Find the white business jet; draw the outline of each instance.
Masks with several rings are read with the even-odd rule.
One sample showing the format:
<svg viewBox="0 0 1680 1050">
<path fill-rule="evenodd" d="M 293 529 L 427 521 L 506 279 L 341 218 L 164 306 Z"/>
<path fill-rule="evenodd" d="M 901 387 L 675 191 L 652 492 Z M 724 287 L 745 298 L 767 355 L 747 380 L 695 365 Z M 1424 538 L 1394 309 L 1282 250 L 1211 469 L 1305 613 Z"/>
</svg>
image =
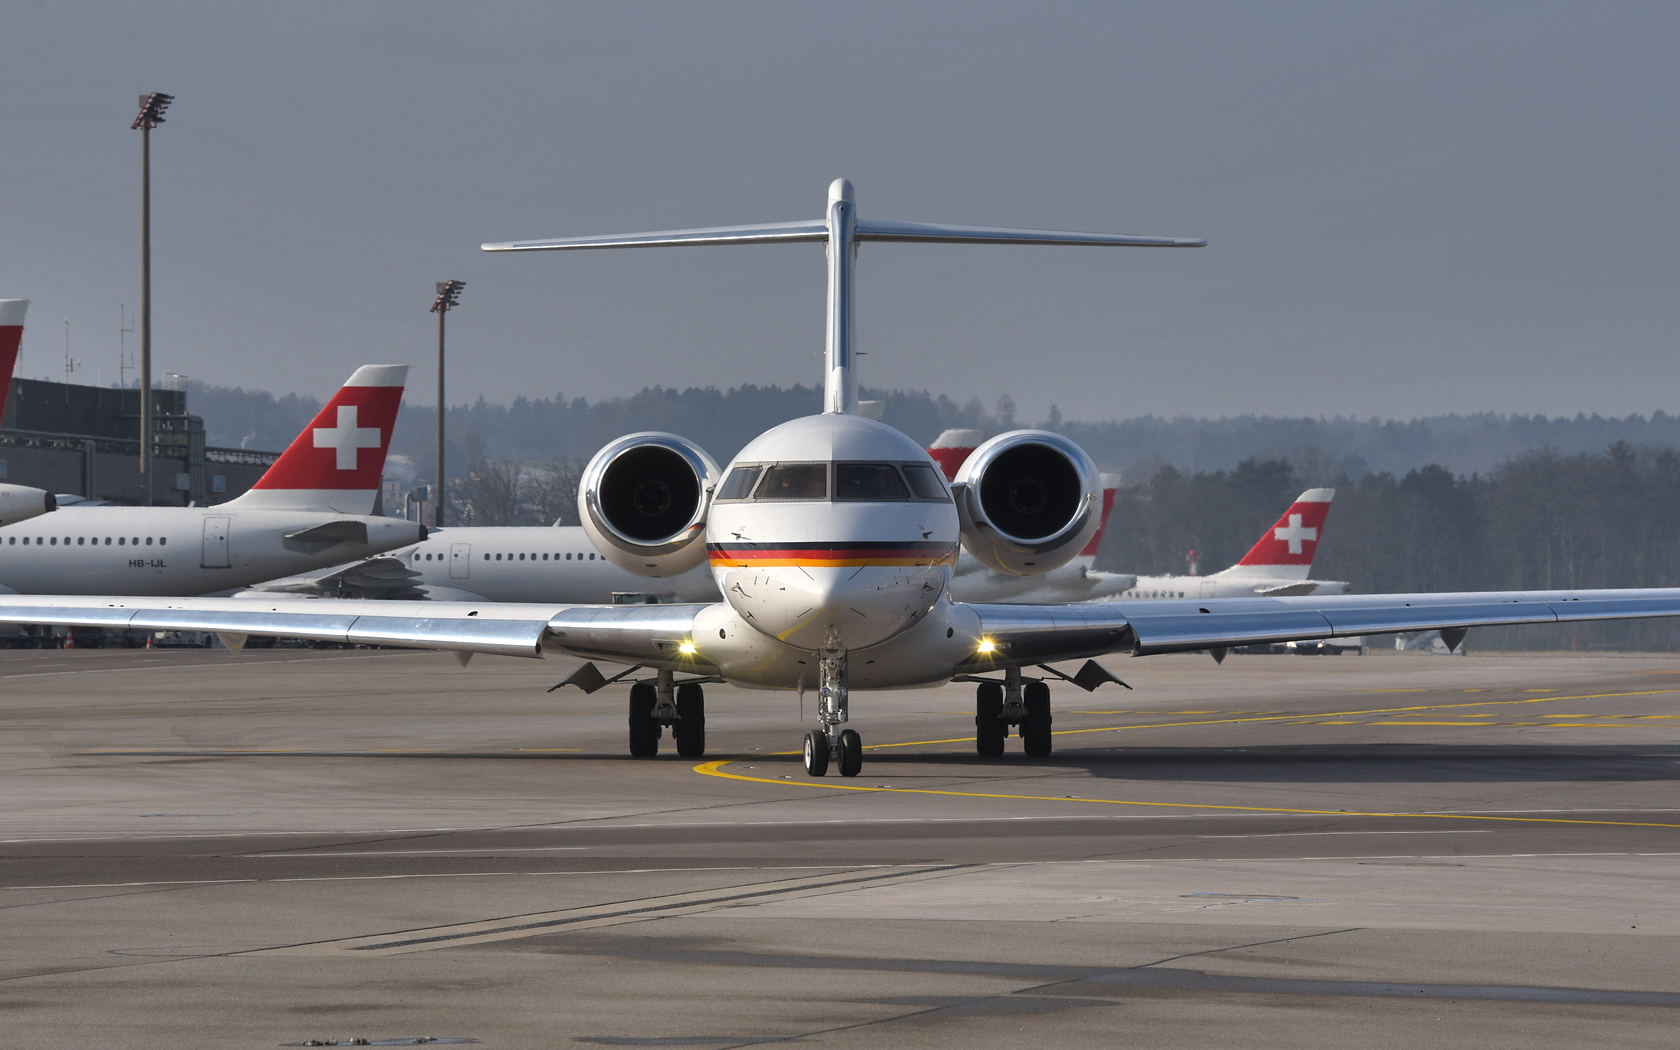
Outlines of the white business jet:
<svg viewBox="0 0 1680 1050">
<path fill-rule="evenodd" d="M 25 299 L 0 300 L 0 418 L 4 414 L 20 349 L 24 323 L 29 301 Z M 54 494 L 42 489 L 0 482 L 0 526 L 17 523 L 57 509 Z"/>
<path fill-rule="evenodd" d="M 1001 754 L 1009 726 L 1020 725 L 1026 753 L 1043 757 L 1051 750 L 1050 678 L 1092 688 L 1116 678 L 1089 658 L 1111 653 L 1146 655 L 1300 639 L 1439 628 L 1457 642 L 1471 626 L 1680 615 L 1680 589 L 1259 597 L 1041 605 L 953 603 L 948 591 L 958 544 L 998 572 L 1033 576 L 1063 565 L 1085 546 L 1100 517 L 1100 482 L 1091 458 L 1065 437 L 1038 431 L 1007 432 L 981 444 L 949 487 L 924 449 L 892 428 L 858 414 L 852 338 L 853 270 L 857 245 L 871 241 L 1165 247 L 1201 246 L 1198 240 L 878 222 L 859 219 L 849 181 L 831 185 L 825 216 L 818 221 L 485 245 L 491 252 L 798 242 L 826 243 L 829 268 L 824 414 L 783 423 L 747 445 L 725 471 L 694 444 L 672 434 L 638 433 L 607 444 L 586 467 L 579 493 L 584 526 L 601 555 L 642 576 L 667 579 L 709 561 L 724 601 L 681 605 L 588 605 L 228 599 L 150 599 L 0 596 L 0 621 L 217 631 L 232 649 L 253 633 L 373 643 L 538 657 L 548 651 L 630 666 L 613 680 L 630 679 L 629 738 L 633 755 L 656 754 L 663 727 L 673 728 L 679 755 L 697 757 L 705 747 L 703 683 L 719 680 L 759 689 L 816 689 L 818 726 L 804 736 L 805 769 L 818 777 L 834 762 L 845 777 L 860 772 L 863 743 L 848 725 L 851 690 L 923 687 L 959 680 L 977 682 L 976 743 L 981 755 Z M 567 678 L 589 692 L 609 681 L 591 661 Z M 1072 676 L 1052 665 L 1086 660 Z"/>
<path fill-rule="evenodd" d="M 67 506 L 46 517 L 0 528 L 0 594 L 201 595 L 230 590 L 273 577 L 339 563 L 347 558 L 395 548 L 424 539 L 425 526 L 372 514 L 408 366 L 372 365 L 360 367 L 313 421 L 246 494 L 212 507 L 165 507 Z"/>
</svg>

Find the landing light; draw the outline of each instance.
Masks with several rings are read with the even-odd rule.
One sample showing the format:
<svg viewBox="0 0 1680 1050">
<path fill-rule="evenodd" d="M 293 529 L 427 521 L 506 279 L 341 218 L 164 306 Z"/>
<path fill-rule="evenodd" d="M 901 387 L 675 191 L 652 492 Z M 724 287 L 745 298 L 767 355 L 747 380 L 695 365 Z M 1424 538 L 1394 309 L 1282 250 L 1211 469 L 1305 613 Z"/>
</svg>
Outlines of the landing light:
<svg viewBox="0 0 1680 1050">
<path fill-rule="evenodd" d="M 678 652 L 685 655 L 694 655 L 697 651 L 692 641 L 684 641 L 678 647 Z"/>
<path fill-rule="evenodd" d="M 982 639 L 978 647 L 979 654 L 990 654 L 994 652 L 996 648 L 993 642 L 988 639 Z"/>
</svg>

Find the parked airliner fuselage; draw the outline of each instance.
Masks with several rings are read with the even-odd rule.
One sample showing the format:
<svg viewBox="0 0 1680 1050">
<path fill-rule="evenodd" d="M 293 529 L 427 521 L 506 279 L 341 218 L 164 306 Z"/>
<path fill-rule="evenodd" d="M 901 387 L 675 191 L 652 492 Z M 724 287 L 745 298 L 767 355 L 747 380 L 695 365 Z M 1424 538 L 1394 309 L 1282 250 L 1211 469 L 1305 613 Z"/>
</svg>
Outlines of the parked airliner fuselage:
<svg viewBox="0 0 1680 1050">
<path fill-rule="evenodd" d="M 154 507 L 68 507 L 0 530 L 0 593 L 204 595 L 270 578 L 303 572 L 385 550 L 414 537 L 421 527 L 401 520 L 374 516 L 340 516 L 327 520 L 340 534 L 323 530 L 324 516 L 319 511 L 224 509 L 226 505 L 206 508 Z"/>
</svg>

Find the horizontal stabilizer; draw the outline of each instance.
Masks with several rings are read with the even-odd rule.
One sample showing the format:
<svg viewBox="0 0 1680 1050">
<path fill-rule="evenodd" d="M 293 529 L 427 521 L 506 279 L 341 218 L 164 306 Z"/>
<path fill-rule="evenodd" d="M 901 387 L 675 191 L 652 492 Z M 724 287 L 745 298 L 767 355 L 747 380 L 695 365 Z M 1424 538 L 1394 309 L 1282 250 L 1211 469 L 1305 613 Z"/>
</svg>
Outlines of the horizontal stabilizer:
<svg viewBox="0 0 1680 1050">
<path fill-rule="evenodd" d="M 828 235 L 825 223 L 819 220 L 812 222 L 791 222 L 566 238 L 551 238 L 525 241 L 486 243 L 480 246 L 485 251 L 537 251 L 669 246 L 711 246 L 715 245 L 825 241 Z"/>
<path fill-rule="evenodd" d="M 288 548 L 300 548 L 310 553 L 341 543 L 353 543 L 366 546 L 369 542 L 366 522 L 350 520 L 334 520 L 285 534 L 284 539 Z"/>
<path fill-rule="evenodd" d="M 825 221 L 778 223 L 490 243 L 481 244 L 482 250 L 497 252 L 574 250 L 663 246 L 702 246 L 827 241 L 829 234 Z M 858 222 L 852 237 L 859 242 L 869 241 L 1082 246 L 1177 247 L 1204 247 L 1207 240 L 1106 233 L 1093 233 L 899 222 Z"/>
<path fill-rule="evenodd" d="M 859 221 L 854 235 L 858 241 L 877 241 L 1078 246 L 1195 247 L 1207 246 L 1206 239 L 1175 238 L 1105 233 L 1090 233 L 922 223 Z"/>
</svg>

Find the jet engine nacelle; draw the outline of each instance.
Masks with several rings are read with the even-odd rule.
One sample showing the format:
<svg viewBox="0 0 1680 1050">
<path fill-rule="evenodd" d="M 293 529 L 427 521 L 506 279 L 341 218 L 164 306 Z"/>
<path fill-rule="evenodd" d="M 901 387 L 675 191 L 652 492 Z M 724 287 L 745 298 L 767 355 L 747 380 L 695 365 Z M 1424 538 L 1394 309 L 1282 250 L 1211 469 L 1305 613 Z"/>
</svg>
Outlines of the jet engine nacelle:
<svg viewBox="0 0 1680 1050">
<path fill-rule="evenodd" d="M 721 469 L 703 449 L 679 436 L 663 433 L 639 433 L 620 438 L 601 449 L 588 463 L 580 480 L 578 499 L 582 526 L 597 550 L 620 568 L 647 577 L 676 576 L 695 568 L 706 559 L 705 524 L 711 496 Z"/>
<path fill-rule="evenodd" d="M 979 445 L 960 467 L 953 486 L 962 525 L 962 544 L 975 559 L 998 572 L 1021 576 L 1038 575 L 1059 568 L 1078 555 L 1101 525 L 1102 485 L 1095 463 L 1078 445 L 1060 435 L 1044 431 L 1026 430 L 1006 432 Z"/>
<path fill-rule="evenodd" d="M 0 526 L 9 525 L 23 521 L 57 509 L 56 497 L 51 493 L 43 490 L 25 486 L 0 484 Z"/>
</svg>

